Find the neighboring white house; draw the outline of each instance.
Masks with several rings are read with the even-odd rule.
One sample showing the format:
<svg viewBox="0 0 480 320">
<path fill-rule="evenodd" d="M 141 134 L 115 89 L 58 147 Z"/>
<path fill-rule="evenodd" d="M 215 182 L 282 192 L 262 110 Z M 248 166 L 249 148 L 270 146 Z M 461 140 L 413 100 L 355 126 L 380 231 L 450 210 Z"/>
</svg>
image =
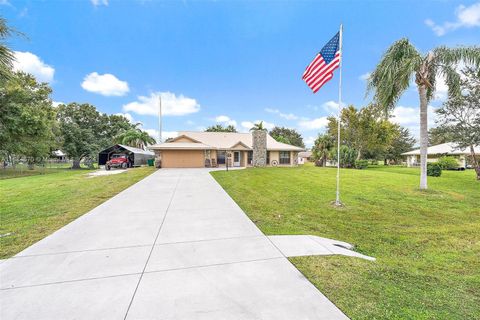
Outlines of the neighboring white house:
<svg viewBox="0 0 480 320">
<path fill-rule="evenodd" d="M 312 152 L 310 151 L 303 151 L 298 153 L 298 164 L 303 164 L 307 162 L 311 161 Z"/>
<path fill-rule="evenodd" d="M 452 156 L 456 158 L 459 164 L 459 168 L 466 168 L 468 163 L 467 158 L 470 153 L 470 148 L 462 149 L 458 149 L 455 143 L 444 143 L 442 144 L 436 145 L 428 147 L 427 152 L 427 162 L 436 162 L 440 157 L 445 156 Z M 411 167 L 420 166 L 420 149 L 417 149 L 401 154 L 407 157 L 407 166 Z M 474 148 L 476 154 L 480 154 L 480 147 L 478 146 Z"/>
<path fill-rule="evenodd" d="M 66 160 L 66 155 L 63 151 L 59 150 L 56 150 L 52 152 L 52 156 L 58 160 Z"/>
</svg>

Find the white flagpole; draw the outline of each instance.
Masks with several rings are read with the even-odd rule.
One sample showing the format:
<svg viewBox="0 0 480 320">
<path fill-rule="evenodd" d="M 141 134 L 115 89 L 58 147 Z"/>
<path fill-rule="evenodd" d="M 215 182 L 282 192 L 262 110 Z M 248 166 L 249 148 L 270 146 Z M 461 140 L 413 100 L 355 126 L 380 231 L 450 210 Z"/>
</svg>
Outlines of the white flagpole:
<svg viewBox="0 0 480 320">
<path fill-rule="evenodd" d="M 336 190 L 336 197 L 335 206 L 341 206 L 342 204 L 340 200 L 340 148 L 341 140 L 340 135 L 341 127 L 340 123 L 341 119 L 342 103 L 342 75 L 343 53 L 342 44 L 343 28 L 343 24 L 340 25 L 339 38 L 340 64 L 339 69 L 339 97 L 338 116 L 337 123 L 338 121 L 337 134 L 338 138 L 337 145 L 337 168 L 336 185 L 337 183 Z"/>
<path fill-rule="evenodd" d="M 162 141 L 162 107 L 161 94 L 159 97 L 159 138 L 158 136 L 159 140 L 158 143 L 161 143 Z"/>
</svg>

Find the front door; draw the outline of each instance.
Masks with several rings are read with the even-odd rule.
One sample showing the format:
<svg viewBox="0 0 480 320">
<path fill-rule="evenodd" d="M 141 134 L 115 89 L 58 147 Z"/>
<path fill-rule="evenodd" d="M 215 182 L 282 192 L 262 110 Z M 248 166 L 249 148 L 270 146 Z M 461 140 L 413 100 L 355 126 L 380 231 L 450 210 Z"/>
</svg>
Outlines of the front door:
<svg viewBox="0 0 480 320">
<path fill-rule="evenodd" d="M 234 151 L 233 154 L 233 166 L 235 167 L 239 167 L 240 165 L 240 151 Z"/>
</svg>

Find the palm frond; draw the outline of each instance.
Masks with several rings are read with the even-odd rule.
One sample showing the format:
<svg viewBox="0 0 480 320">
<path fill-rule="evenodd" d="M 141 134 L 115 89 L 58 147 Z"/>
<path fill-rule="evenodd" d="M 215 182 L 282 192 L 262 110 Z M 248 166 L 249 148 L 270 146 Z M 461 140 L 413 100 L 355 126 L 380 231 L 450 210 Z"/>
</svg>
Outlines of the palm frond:
<svg viewBox="0 0 480 320">
<path fill-rule="evenodd" d="M 422 62 L 422 56 L 414 46 L 410 43 L 408 39 L 401 39 L 393 44 L 384 55 L 376 68 L 370 76 L 367 88 L 367 92 L 374 91 L 374 100 L 386 113 L 393 108 L 403 93 L 410 85 L 412 77 L 418 70 Z"/>
<path fill-rule="evenodd" d="M 435 73 L 437 73 L 444 76 L 448 87 L 449 96 L 459 95 L 461 92 L 461 79 L 458 68 L 462 63 L 468 66 L 473 66 L 477 68 L 480 66 L 480 47 L 475 46 L 469 47 L 464 47 L 450 48 L 444 46 L 434 49 L 434 55 L 435 59 L 434 63 Z"/>
</svg>

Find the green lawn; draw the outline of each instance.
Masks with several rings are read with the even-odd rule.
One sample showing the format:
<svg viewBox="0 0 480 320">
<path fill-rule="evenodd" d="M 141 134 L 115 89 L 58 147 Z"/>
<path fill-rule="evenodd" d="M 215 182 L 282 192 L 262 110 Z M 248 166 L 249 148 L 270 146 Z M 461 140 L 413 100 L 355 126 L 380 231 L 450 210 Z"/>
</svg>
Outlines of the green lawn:
<svg viewBox="0 0 480 320">
<path fill-rule="evenodd" d="M 150 174 L 154 171 L 153 167 L 142 167 L 129 170 L 125 173 L 107 176 L 87 177 L 90 170 L 75 170 L 67 169 L 59 170 L 54 173 L 0 180 L 0 236 L 0 259 L 8 257 L 13 255 L 55 231 L 71 221 L 92 209 L 121 191 Z"/>
<path fill-rule="evenodd" d="M 310 234 L 346 241 L 355 245 L 357 251 L 378 258 L 375 262 L 354 258 L 338 256 L 323 256 L 300 257 L 291 259 L 301 272 L 352 319 L 480 319 L 480 182 L 475 181 L 474 171 L 459 172 L 445 171 L 440 178 L 429 178 L 429 191 L 423 192 L 418 189 L 419 169 L 380 166 L 363 170 L 346 169 L 341 171 L 342 181 L 342 200 L 346 206 L 340 209 L 333 208 L 329 203 L 334 200 L 336 170 L 331 168 L 320 168 L 307 165 L 297 168 L 271 168 L 213 172 L 212 174 L 265 234 Z"/>
</svg>

